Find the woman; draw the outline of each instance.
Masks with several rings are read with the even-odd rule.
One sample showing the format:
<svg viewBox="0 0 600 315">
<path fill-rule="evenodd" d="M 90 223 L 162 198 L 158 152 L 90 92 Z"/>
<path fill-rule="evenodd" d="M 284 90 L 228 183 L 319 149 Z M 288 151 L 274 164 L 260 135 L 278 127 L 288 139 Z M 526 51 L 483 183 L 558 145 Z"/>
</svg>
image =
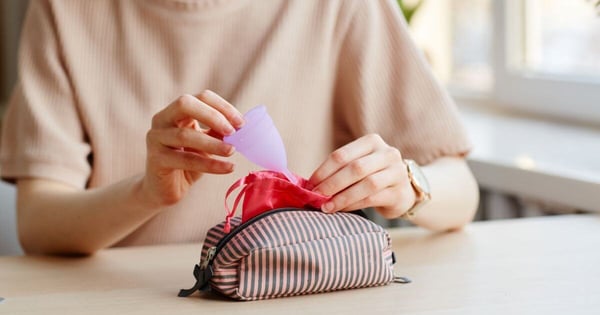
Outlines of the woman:
<svg viewBox="0 0 600 315">
<path fill-rule="evenodd" d="M 309 178 L 320 192 L 334 197 L 322 210 L 332 212 L 373 206 L 385 217 L 394 218 L 418 211 L 411 221 L 432 230 L 455 230 L 471 220 L 477 204 L 477 187 L 463 157 L 470 148 L 452 101 L 435 81 L 417 49 L 412 45 L 404 22 L 393 1 L 301 1 L 195 0 L 77 1 L 39 0 L 31 3 L 23 30 L 19 64 L 20 77 L 5 118 L 1 155 L 1 176 L 18 185 L 18 228 L 22 246 L 28 253 L 92 253 L 104 247 L 197 241 L 202 240 L 208 228 L 224 219 L 223 200 L 226 188 L 253 167 L 219 139 L 244 124 L 241 113 L 258 104 L 266 104 L 286 144 L 290 170 Z M 406 158 L 416 160 L 430 183 L 430 192 L 410 178 Z"/>
</svg>

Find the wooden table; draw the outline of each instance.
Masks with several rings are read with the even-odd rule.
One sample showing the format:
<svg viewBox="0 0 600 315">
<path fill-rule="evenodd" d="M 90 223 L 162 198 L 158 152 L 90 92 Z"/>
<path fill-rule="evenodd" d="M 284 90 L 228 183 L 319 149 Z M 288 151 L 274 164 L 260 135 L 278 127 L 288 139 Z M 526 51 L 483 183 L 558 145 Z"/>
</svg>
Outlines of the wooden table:
<svg viewBox="0 0 600 315">
<path fill-rule="evenodd" d="M 197 262 L 200 249 L 199 244 L 110 249 L 88 258 L 26 257 L 0 257 L 0 295 L 6 299 L 0 306 L 0 314 L 295 314 L 320 313 L 329 314 L 600 314 L 600 216 L 558 216 L 551 217 L 474 223 L 464 231 L 447 234 L 432 234 L 417 228 L 406 228 L 391 231 L 397 259 L 396 272 L 412 279 L 413 283 L 405 285 L 397 284 L 381 287 L 254 302 L 233 302 L 205 294 L 186 298 L 177 298 L 178 289 L 192 285 L 192 267 Z"/>
</svg>

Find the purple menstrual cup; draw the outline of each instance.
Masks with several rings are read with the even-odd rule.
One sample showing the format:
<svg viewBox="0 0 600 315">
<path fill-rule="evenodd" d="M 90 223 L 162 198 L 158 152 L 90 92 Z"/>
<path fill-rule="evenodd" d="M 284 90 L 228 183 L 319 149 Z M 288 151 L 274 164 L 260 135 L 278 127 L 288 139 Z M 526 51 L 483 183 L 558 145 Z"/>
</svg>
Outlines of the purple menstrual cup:
<svg viewBox="0 0 600 315">
<path fill-rule="evenodd" d="M 242 154 L 250 161 L 266 169 L 281 172 L 293 183 L 297 185 L 297 180 L 287 168 L 287 160 L 285 148 L 282 139 L 271 118 L 268 114 L 264 105 L 260 105 L 248 111 L 244 116 L 245 125 L 230 136 L 224 136 L 223 141 L 234 146 L 236 150 Z"/>
</svg>

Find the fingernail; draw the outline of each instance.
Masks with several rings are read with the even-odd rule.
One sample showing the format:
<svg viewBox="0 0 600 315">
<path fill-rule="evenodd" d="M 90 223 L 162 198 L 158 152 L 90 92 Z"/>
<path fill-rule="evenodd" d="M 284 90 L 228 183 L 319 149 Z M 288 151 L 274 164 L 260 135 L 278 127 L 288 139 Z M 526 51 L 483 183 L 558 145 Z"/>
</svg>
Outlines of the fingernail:
<svg viewBox="0 0 600 315">
<path fill-rule="evenodd" d="M 231 126 L 226 126 L 225 129 L 225 135 L 232 135 L 236 130 Z"/>
<path fill-rule="evenodd" d="M 234 116 L 233 120 L 234 124 L 237 128 L 241 128 L 245 123 L 244 119 L 240 116 Z"/>
<path fill-rule="evenodd" d="M 235 151 L 235 147 L 231 145 L 227 145 L 226 147 L 225 145 L 224 153 L 229 156 L 233 154 Z"/>
<path fill-rule="evenodd" d="M 325 203 L 322 207 L 323 211 L 329 213 L 331 213 L 334 209 L 334 204 L 332 202 L 329 202 Z"/>
</svg>

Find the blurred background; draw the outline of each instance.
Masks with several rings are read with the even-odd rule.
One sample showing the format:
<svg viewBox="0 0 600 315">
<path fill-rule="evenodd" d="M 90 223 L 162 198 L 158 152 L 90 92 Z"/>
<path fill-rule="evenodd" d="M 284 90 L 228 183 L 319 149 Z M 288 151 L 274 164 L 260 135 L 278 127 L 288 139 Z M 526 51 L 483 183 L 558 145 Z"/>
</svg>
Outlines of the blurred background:
<svg viewBox="0 0 600 315">
<path fill-rule="evenodd" d="M 505 1 L 483 0 L 407 1 L 399 0 L 401 4 L 409 14 L 410 23 L 415 39 L 427 54 L 439 78 L 455 91 L 460 90 L 469 93 L 491 94 L 494 88 L 502 84 L 503 77 L 496 76 L 510 71 L 526 75 L 577 81 L 597 81 L 600 75 L 600 19 L 598 14 L 597 1 L 585 0 L 509 0 Z M 519 100 L 515 97 L 506 99 Z"/>
<path fill-rule="evenodd" d="M 480 185 L 481 203 L 476 220 L 483 220 L 600 211 L 600 0 L 397 0 L 398 4 L 408 21 L 413 37 L 440 81 L 446 86 L 457 103 L 475 146 L 468 161 Z M 16 56 L 20 27 L 28 0 L 1 0 L 0 5 L 0 116 L 4 112 L 16 75 Z M 14 224 L 14 188 L 0 182 L 0 253 L 19 253 Z M 387 222 L 379 221 L 384 224 L 403 225 L 401 221 Z"/>
<path fill-rule="evenodd" d="M 598 211 L 600 207 L 600 97 L 600 0 L 446 0 L 438 1 L 398 0 L 398 4 L 403 10 L 417 44 L 423 51 L 437 77 L 444 83 L 457 103 L 472 137 L 475 146 L 468 160 L 478 180 L 481 190 L 481 204 L 477 219 L 491 219 Z"/>
<path fill-rule="evenodd" d="M 17 68 L 16 65 L 18 41 L 22 22 L 28 2 L 27 0 L 2 0 L 0 3 L 0 116 L 4 112 L 12 87 L 16 79 Z"/>
</svg>

